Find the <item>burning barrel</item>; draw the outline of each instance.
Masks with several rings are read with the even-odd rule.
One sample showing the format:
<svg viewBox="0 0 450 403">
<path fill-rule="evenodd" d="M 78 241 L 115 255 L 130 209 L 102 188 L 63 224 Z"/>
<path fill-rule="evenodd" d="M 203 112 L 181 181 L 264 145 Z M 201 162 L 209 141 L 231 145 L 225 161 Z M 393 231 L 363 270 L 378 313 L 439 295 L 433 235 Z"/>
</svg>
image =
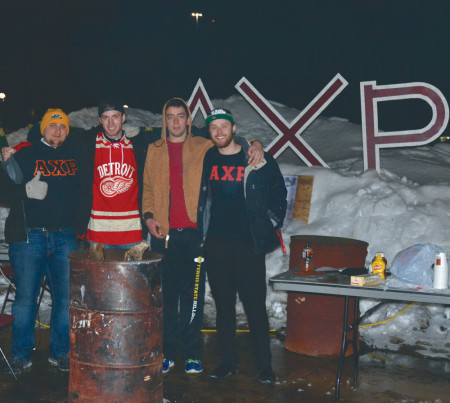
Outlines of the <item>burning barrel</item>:
<svg viewBox="0 0 450 403">
<path fill-rule="evenodd" d="M 162 302 L 160 274 L 161 255 L 146 250 L 142 261 L 124 261 L 124 251 L 117 249 L 105 250 L 106 256 L 105 261 L 87 260 L 85 251 L 78 251 L 70 254 L 70 288 L 69 301 L 70 323 L 70 349 L 69 402 L 163 402 L 162 363 Z"/>
<path fill-rule="evenodd" d="M 345 298 L 341 296 L 334 296 L 289 292 L 287 306 L 287 324 L 285 344 L 285 348 L 291 351 L 312 356 L 339 356 L 342 342 L 342 333 Z M 291 236 L 289 268 L 300 270 L 302 263 L 302 251 L 306 244 L 310 245 L 313 251 L 312 267 L 331 267 L 335 268 L 352 267 L 364 267 L 368 243 L 356 239 L 323 236 L 301 235 Z M 349 298 L 349 312 L 354 313 L 355 298 Z M 347 351 L 346 355 L 354 354 L 351 344 Z M 353 323 L 353 314 L 350 314 L 348 320 L 348 324 Z M 299 276 L 310 275 L 307 273 L 300 273 Z M 350 331 L 348 337 L 353 336 Z"/>
</svg>

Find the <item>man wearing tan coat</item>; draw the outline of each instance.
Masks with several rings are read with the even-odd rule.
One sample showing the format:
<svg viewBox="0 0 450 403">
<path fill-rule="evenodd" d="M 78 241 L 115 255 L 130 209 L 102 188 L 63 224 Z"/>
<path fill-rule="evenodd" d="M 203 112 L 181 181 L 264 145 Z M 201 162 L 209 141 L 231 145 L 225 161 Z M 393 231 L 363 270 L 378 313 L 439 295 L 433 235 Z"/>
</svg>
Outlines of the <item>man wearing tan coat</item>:
<svg viewBox="0 0 450 403">
<path fill-rule="evenodd" d="M 161 139 L 149 146 L 144 172 L 142 212 L 143 217 L 152 237 L 152 250 L 162 253 L 164 257 L 162 262 L 163 312 L 163 373 L 167 373 L 173 365 L 178 352 L 178 340 L 180 344 L 181 354 L 185 361 L 185 372 L 190 373 L 202 373 L 200 341 L 204 302 L 205 276 L 201 247 L 202 237 L 197 227 L 197 209 L 204 155 L 213 145 L 211 141 L 201 137 L 194 137 L 191 133 L 191 116 L 187 104 L 181 98 L 172 98 L 163 107 L 163 125 Z M 248 151 L 255 163 L 263 158 L 262 145 L 258 142 L 257 146 L 252 146 Z"/>
</svg>

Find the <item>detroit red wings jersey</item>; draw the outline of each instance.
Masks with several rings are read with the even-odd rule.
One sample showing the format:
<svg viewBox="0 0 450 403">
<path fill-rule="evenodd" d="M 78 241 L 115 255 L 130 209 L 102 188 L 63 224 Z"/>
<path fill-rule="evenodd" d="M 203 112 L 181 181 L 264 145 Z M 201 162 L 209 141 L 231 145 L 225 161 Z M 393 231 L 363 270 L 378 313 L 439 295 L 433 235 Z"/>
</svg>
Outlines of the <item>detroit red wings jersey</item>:
<svg viewBox="0 0 450 403">
<path fill-rule="evenodd" d="M 129 139 L 125 136 L 118 142 L 110 142 L 101 132 L 97 135 L 96 142 L 95 163 L 93 189 L 93 204 L 88 229 L 89 240 L 100 243 L 117 245 L 133 243 L 142 241 L 141 225 L 138 202 L 138 192 L 137 169 L 133 148 Z"/>
</svg>

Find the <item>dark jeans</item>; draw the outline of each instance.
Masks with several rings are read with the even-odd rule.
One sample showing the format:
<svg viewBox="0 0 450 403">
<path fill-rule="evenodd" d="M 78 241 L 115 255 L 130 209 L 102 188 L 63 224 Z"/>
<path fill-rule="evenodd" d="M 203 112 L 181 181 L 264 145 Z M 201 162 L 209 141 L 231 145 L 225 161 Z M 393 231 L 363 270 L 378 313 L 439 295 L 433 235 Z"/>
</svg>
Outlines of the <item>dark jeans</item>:
<svg viewBox="0 0 450 403">
<path fill-rule="evenodd" d="M 165 240 L 160 240 L 152 237 L 152 250 L 164 254 L 161 265 L 162 271 L 163 315 L 163 353 L 165 358 L 174 360 L 178 352 L 178 340 L 180 344 L 181 353 L 184 359 L 201 359 L 201 328 L 203 320 L 205 285 L 205 272 L 204 263 L 195 261 L 201 256 L 200 241 L 200 234 L 198 229 L 182 229 L 184 230 L 171 229 L 169 233 L 170 237 L 167 250 L 164 248 Z"/>
<path fill-rule="evenodd" d="M 262 370 L 271 368 L 271 360 L 269 326 L 265 302 L 266 298 L 266 278 L 265 255 L 253 253 L 251 243 L 237 240 L 219 238 L 208 236 L 204 246 L 205 261 L 207 269 L 208 279 L 215 302 L 217 314 L 216 323 L 220 353 L 222 357 L 222 365 L 235 368 L 239 360 L 236 342 L 236 297 L 238 293 L 243 304 L 251 334 L 254 350 L 254 358 L 256 369 Z"/>
<path fill-rule="evenodd" d="M 28 242 L 17 242 L 9 244 L 9 257 L 14 270 L 14 280 L 16 287 L 15 300 L 12 306 L 12 313 L 14 317 L 11 348 L 14 357 L 30 359 L 30 351 L 34 348 L 34 329 L 37 303 L 37 299 L 44 274 L 47 274 L 47 279 L 50 286 L 52 299 L 52 306 L 50 326 L 50 353 L 52 357 L 58 358 L 68 353 L 69 349 L 69 310 L 68 306 L 69 292 L 69 263 L 68 254 L 77 248 L 74 232 L 72 228 L 68 228 L 49 232 L 42 229 L 28 229 Z"/>
</svg>

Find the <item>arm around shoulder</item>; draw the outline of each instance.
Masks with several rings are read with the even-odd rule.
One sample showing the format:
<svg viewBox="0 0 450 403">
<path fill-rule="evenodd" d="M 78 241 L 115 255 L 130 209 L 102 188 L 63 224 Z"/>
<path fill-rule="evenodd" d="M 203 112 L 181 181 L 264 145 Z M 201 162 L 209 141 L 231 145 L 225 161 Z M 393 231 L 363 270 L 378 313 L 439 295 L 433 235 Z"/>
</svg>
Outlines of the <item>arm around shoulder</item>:
<svg viewBox="0 0 450 403">
<path fill-rule="evenodd" d="M 269 171 L 268 178 L 270 186 L 270 201 L 268 206 L 270 218 L 277 223 L 276 228 L 277 229 L 281 228 L 286 214 L 287 204 L 287 190 L 285 185 L 285 181 L 278 164 L 274 158 L 269 154 L 265 153 L 265 157 L 268 163 Z"/>
</svg>

